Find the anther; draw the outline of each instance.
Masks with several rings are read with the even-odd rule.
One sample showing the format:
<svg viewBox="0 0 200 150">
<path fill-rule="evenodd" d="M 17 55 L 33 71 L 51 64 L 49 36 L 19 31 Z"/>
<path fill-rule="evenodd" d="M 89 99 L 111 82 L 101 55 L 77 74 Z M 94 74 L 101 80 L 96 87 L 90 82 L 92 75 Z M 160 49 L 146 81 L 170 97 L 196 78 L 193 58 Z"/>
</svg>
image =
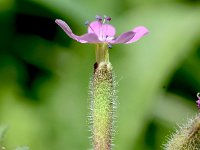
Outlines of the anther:
<svg viewBox="0 0 200 150">
<path fill-rule="evenodd" d="M 102 17 L 98 15 L 95 16 L 97 17 L 95 17 L 97 21 L 102 21 Z"/>
<path fill-rule="evenodd" d="M 197 97 L 200 101 L 200 93 L 197 93 Z"/>
<path fill-rule="evenodd" d="M 90 22 L 89 21 L 85 21 L 85 25 L 89 27 L 87 28 L 90 28 L 93 32 L 94 34 L 95 32 L 91 26 L 90 27 Z"/>
<path fill-rule="evenodd" d="M 112 45 L 110 44 L 108 44 L 108 48 L 111 49 L 112 49 Z"/>
<path fill-rule="evenodd" d="M 110 21 L 109 22 L 111 21 L 111 17 L 107 16 L 105 17 L 106 21 Z"/>
<path fill-rule="evenodd" d="M 84 25 L 85 24 L 87 27 L 89 25 L 89 21 L 85 21 Z"/>
</svg>

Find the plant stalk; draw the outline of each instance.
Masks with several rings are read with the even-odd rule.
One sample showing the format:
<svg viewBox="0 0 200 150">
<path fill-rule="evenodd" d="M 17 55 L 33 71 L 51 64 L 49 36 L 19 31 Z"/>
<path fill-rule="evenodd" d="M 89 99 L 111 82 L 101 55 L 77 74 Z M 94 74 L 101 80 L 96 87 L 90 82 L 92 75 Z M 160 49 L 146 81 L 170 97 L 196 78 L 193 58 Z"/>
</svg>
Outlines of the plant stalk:
<svg viewBox="0 0 200 150">
<path fill-rule="evenodd" d="M 96 150 L 111 150 L 112 141 L 114 125 L 114 119 L 116 103 L 115 84 L 113 77 L 112 70 L 112 66 L 110 62 L 109 61 L 108 48 L 103 45 L 97 45 L 96 56 L 96 61 L 97 61 L 94 66 L 94 74 L 90 85 L 91 95 L 91 123 L 92 139 L 93 149 Z"/>
</svg>

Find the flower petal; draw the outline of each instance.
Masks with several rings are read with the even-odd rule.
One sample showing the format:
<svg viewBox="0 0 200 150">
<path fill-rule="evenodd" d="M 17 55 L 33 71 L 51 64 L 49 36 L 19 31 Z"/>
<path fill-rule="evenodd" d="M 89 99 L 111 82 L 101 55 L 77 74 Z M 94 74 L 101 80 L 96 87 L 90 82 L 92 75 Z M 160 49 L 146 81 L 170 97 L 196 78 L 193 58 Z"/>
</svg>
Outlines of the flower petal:
<svg viewBox="0 0 200 150">
<path fill-rule="evenodd" d="M 73 33 L 71 29 L 70 28 L 67 23 L 59 19 L 56 19 L 55 21 L 64 31 L 70 38 L 77 40 L 77 36 L 74 34 Z"/>
<path fill-rule="evenodd" d="M 135 32 L 135 35 L 130 41 L 126 42 L 127 44 L 130 43 L 135 42 L 141 38 L 145 35 L 149 33 L 148 29 L 143 26 L 139 26 L 135 28 L 131 31 Z"/>
<path fill-rule="evenodd" d="M 115 29 L 112 25 L 108 24 L 103 24 L 102 27 L 102 33 L 103 37 L 108 37 L 106 36 L 110 37 L 114 37 L 115 33 Z"/>
<path fill-rule="evenodd" d="M 94 21 L 90 23 L 88 27 L 88 33 L 95 33 L 98 37 L 100 34 L 100 30 L 102 26 L 102 22 L 98 21 Z"/>
<path fill-rule="evenodd" d="M 79 42 L 84 43 L 97 43 L 101 42 L 98 38 L 96 34 L 94 33 L 88 33 L 81 36 L 78 36 L 77 39 Z"/>
<path fill-rule="evenodd" d="M 56 19 L 55 21 L 64 31 L 69 37 L 81 43 L 96 43 L 100 42 L 96 34 L 92 33 L 88 33 L 80 36 L 75 35 L 70 28 L 67 23 L 59 19 Z"/>
<path fill-rule="evenodd" d="M 129 41 L 135 36 L 135 32 L 131 31 L 127 31 L 129 32 L 126 32 L 117 37 L 115 40 L 110 41 L 110 43 L 115 44 L 123 43 L 127 43 Z"/>
<path fill-rule="evenodd" d="M 112 25 L 106 24 L 102 24 L 102 22 L 98 21 L 94 21 L 90 23 L 88 27 L 88 33 L 93 33 L 97 34 L 97 35 L 100 39 L 105 38 L 108 36 L 109 37 L 113 37 L 115 34 L 115 29 Z"/>
</svg>

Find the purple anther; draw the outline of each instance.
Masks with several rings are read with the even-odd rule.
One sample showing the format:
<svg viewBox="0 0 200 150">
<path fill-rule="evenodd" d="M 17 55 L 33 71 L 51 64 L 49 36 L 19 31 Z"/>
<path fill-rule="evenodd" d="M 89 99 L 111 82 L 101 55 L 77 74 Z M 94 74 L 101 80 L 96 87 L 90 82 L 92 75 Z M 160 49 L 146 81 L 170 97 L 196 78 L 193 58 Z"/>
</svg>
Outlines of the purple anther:
<svg viewBox="0 0 200 150">
<path fill-rule="evenodd" d="M 106 19 L 105 17 L 106 21 L 111 21 L 111 17 L 107 16 L 106 15 Z"/>
<path fill-rule="evenodd" d="M 95 16 L 97 17 L 95 17 L 97 21 L 102 21 L 102 17 L 98 15 Z"/>
</svg>

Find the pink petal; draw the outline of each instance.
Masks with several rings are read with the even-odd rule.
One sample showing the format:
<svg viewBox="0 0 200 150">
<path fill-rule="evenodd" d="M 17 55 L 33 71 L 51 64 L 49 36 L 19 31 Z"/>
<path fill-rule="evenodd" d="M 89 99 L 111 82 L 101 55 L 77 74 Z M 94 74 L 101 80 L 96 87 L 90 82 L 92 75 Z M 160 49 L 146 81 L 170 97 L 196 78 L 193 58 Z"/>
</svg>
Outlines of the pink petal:
<svg viewBox="0 0 200 150">
<path fill-rule="evenodd" d="M 75 35 L 70 28 L 67 23 L 59 19 L 56 19 L 55 21 L 64 31 L 68 36 L 77 41 L 81 43 L 95 43 L 100 42 L 96 34 L 92 33 L 88 33 L 80 36 Z"/>
<path fill-rule="evenodd" d="M 127 44 L 130 43 L 135 42 L 141 38 L 145 35 L 149 33 L 148 29 L 143 26 L 139 26 L 135 28 L 131 31 L 135 32 L 135 35 L 130 41 L 126 42 Z"/>
<path fill-rule="evenodd" d="M 128 31 L 130 32 L 126 32 L 122 34 L 114 40 L 113 39 L 110 43 L 114 44 L 125 43 L 126 43 L 132 39 L 135 35 L 136 34 L 132 31 Z"/>
<path fill-rule="evenodd" d="M 88 33 L 81 36 L 78 36 L 77 39 L 79 42 L 84 43 L 97 43 L 101 42 L 98 38 L 96 34 L 92 33 Z"/>
<path fill-rule="evenodd" d="M 112 25 L 108 24 L 103 24 L 102 27 L 103 36 L 106 37 L 106 36 L 110 37 L 114 37 L 115 33 L 115 29 Z"/>
<path fill-rule="evenodd" d="M 88 33 L 93 33 L 97 34 L 97 36 L 101 38 L 105 38 L 107 36 L 111 36 L 112 38 L 115 34 L 115 29 L 112 25 L 106 24 L 102 24 L 102 22 L 98 21 L 93 21 L 95 22 L 91 22 L 88 27 Z"/>
<path fill-rule="evenodd" d="M 102 23 L 99 21 L 94 21 L 90 23 L 88 27 L 88 33 L 94 33 L 98 36 L 99 36 L 101 27 L 102 27 Z"/>
<path fill-rule="evenodd" d="M 67 23 L 59 19 L 56 19 L 55 21 L 64 31 L 67 35 L 73 39 L 77 40 L 77 36 L 74 34 L 73 33 L 71 29 L 70 28 Z"/>
</svg>

